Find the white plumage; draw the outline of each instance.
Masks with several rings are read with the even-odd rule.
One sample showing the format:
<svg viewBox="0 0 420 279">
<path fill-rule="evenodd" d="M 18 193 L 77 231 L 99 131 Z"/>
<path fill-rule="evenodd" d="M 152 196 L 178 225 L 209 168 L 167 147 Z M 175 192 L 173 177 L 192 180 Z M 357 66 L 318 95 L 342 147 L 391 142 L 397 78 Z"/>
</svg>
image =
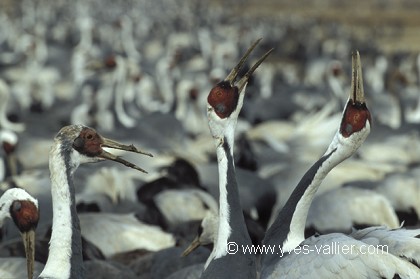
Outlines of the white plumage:
<svg viewBox="0 0 420 279">
<path fill-rule="evenodd" d="M 0 228 L 2 227 L 3 221 L 7 218 L 12 218 L 16 226 L 19 230 L 21 234 L 25 250 L 26 260 L 23 258 L 12 258 L 0 259 L 3 264 L 0 264 L 0 278 L 7 278 L 15 275 L 11 272 L 15 271 L 18 274 L 23 278 L 33 279 L 32 278 L 34 270 L 35 246 L 35 229 L 38 223 L 39 217 L 38 201 L 24 190 L 19 188 L 12 188 L 4 192 L 0 199 Z"/>
<path fill-rule="evenodd" d="M 420 273 L 417 267 L 409 262 L 401 259 L 391 253 L 387 253 L 380 248 L 365 242 L 357 240 L 342 234 L 335 233 L 321 236 L 314 236 L 305 240 L 289 254 L 281 259 L 272 271 L 271 275 L 263 278 L 322 278 L 393 278 L 397 274 L 402 278 L 418 278 Z"/>
<path fill-rule="evenodd" d="M 159 210 L 165 217 L 165 218 L 169 223 L 174 225 L 195 220 L 202 220 L 207 214 L 207 212 L 217 213 L 218 209 L 218 205 L 215 199 L 209 193 L 196 189 L 181 189 L 177 190 L 166 190 L 158 194 L 154 198 L 155 203 Z"/>
<path fill-rule="evenodd" d="M 399 221 L 394 209 L 388 199 L 382 195 L 371 190 L 349 187 L 344 187 L 331 190 L 323 193 L 315 197 L 311 205 L 308 215 L 306 226 L 308 227 L 312 226 L 319 232 L 349 232 L 354 225 L 385 225 L 391 228 L 395 228 L 399 227 Z"/>
<path fill-rule="evenodd" d="M 4 278 L 4 279 L 8 278 L 13 279 L 27 278 L 27 272 L 25 268 L 26 266 L 26 261 L 24 258 L 14 257 L 9 257 L 5 258 L 0 258 L 0 278 Z M 44 265 L 38 262 L 34 262 L 34 275 L 36 279 L 38 277 L 44 267 Z"/>
<path fill-rule="evenodd" d="M 79 215 L 81 229 L 83 237 L 98 247 L 107 258 L 111 257 L 116 254 L 142 249 L 149 251 L 157 251 L 166 248 L 171 247 L 175 245 L 175 240 L 172 234 L 164 232 L 160 227 L 147 224 L 140 221 L 132 214 L 97 213 L 83 213 Z"/>
<path fill-rule="evenodd" d="M 261 278 L 392 278 L 396 276 L 403 278 L 417 278 L 420 274 L 418 267 L 412 264 L 411 259 L 418 263 L 418 249 L 420 242 L 418 235 L 419 230 L 406 233 L 382 228 L 378 229 L 370 228 L 356 232 L 349 236 L 336 233 L 308 238 L 303 240 L 303 227 L 314 196 L 322 180 L 332 168 L 355 152 L 362 144 L 370 132 L 371 121 L 369 109 L 365 106 L 360 57 L 357 51 L 352 57 L 353 74 L 349 100 L 343 112 L 342 122 L 340 128 L 323 157 L 313 165 L 301 180 L 277 218 L 267 232 L 263 243 L 273 248 L 275 253 L 268 254 L 262 253 L 262 269 Z M 370 233 L 369 242 L 364 242 L 366 233 Z M 395 248 L 385 251 L 384 245 L 389 245 Z M 374 243 L 383 246 L 368 246 Z M 353 234 L 360 240 L 353 238 Z M 275 257 L 276 251 L 279 258 Z M 349 114 L 353 116 L 348 118 Z"/>
</svg>

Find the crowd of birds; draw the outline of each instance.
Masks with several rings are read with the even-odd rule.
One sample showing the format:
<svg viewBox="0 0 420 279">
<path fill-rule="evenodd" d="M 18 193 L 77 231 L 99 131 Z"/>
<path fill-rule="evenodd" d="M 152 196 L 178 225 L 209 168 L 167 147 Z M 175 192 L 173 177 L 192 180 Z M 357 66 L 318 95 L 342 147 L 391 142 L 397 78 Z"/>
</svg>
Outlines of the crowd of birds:
<svg viewBox="0 0 420 279">
<path fill-rule="evenodd" d="M 237 15 L 217 6 L 210 8 L 202 1 L 40 1 L 22 0 L 0 11 L 0 272 L 2 278 L 61 278 L 298 278 L 355 278 L 419 278 L 420 252 L 420 53 L 381 53 L 374 43 L 356 39 L 342 26 L 295 19 L 261 18 L 257 20 Z M 300 245 L 314 246 L 334 242 L 355 244 L 388 245 L 388 253 L 337 258 L 293 254 L 281 257 L 277 254 L 227 254 L 227 243 L 277 245 L 289 252 Z M 25 259 L 35 258 L 34 266 Z M 118 162 L 88 163 L 106 160 Z"/>
</svg>

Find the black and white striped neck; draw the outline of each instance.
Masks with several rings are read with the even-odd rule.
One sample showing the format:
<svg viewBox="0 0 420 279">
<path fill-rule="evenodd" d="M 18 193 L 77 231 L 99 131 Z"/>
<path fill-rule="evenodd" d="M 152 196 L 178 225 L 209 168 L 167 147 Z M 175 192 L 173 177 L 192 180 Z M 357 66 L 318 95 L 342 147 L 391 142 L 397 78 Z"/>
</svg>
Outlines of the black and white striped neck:
<svg viewBox="0 0 420 279">
<path fill-rule="evenodd" d="M 332 151 L 323 155 L 304 175 L 296 187 L 273 223 L 267 231 L 263 241 L 264 245 L 275 245 L 276 248 L 281 247 L 283 252 L 291 251 L 304 240 L 304 233 L 307 216 L 310 206 L 317 191 L 322 181 L 331 169 L 336 165 L 334 162 L 334 154 L 338 149 L 333 149 Z M 268 253 L 261 256 L 262 266 L 266 266 L 270 264 L 278 261 L 280 255 L 276 255 Z"/>
<path fill-rule="evenodd" d="M 55 138 L 49 154 L 49 167 L 51 175 L 51 190 L 53 205 L 53 225 L 48 260 L 40 278 L 83 278 L 83 263 L 81 234 L 79 221 L 76 210 L 75 199 L 75 190 L 73 184 L 73 173 L 81 163 L 93 162 L 97 162 L 104 159 L 114 161 L 142 172 L 146 171 L 132 163 L 103 149 L 104 147 L 128 151 L 154 157 L 150 153 L 142 151 L 131 145 L 126 145 L 110 139 L 103 137 L 93 129 L 82 125 L 70 125 L 62 128 L 58 133 Z"/>
<path fill-rule="evenodd" d="M 315 194 L 324 178 L 333 168 L 356 152 L 356 151 L 363 143 L 370 132 L 371 119 L 369 109 L 366 107 L 363 86 L 362 71 L 359 53 L 355 52 L 352 56 L 352 82 L 348 100 L 344 108 L 340 125 L 326 152 L 308 171 L 303 177 L 272 225 L 268 230 L 262 243 L 269 245 L 275 245 L 282 247 L 283 251 L 290 252 L 304 240 L 304 230 L 309 208 L 313 200 Z M 266 255 L 262 254 L 262 265 L 266 266 L 268 261 L 278 261 L 278 255 Z"/>
<path fill-rule="evenodd" d="M 75 201 L 75 192 L 73 182 L 73 173 L 79 165 L 72 160 L 72 156 L 78 156 L 74 150 L 68 147 L 68 143 L 65 142 L 55 141 L 50 153 L 49 165 L 51 174 L 51 188 L 53 208 L 53 224 L 47 263 L 39 278 L 83 278 L 83 264 L 81 234 L 79 221 L 76 210 Z"/>
<path fill-rule="evenodd" d="M 233 157 L 233 141 L 230 141 L 225 137 L 222 144 L 218 145 L 217 149 L 217 153 L 219 176 L 219 189 L 220 193 L 219 200 L 219 224 L 217 236 L 212 253 L 206 265 L 207 266 L 201 278 L 236 278 L 235 275 L 239 278 L 256 278 L 256 270 L 255 255 L 243 253 L 241 247 L 246 246 L 250 247 L 252 243 L 246 227 L 240 201 Z M 228 245 L 238 246 L 239 250 L 235 253 L 228 253 Z"/>
<path fill-rule="evenodd" d="M 250 54 L 261 39 L 254 42 L 237 64 L 231 71 L 225 79 L 212 88 L 207 98 L 208 104 L 207 109 L 207 113 L 210 131 L 215 140 L 218 164 L 219 178 L 219 221 L 218 234 L 216 238 L 213 250 L 205 266 L 202 278 L 256 278 L 256 270 L 255 255 L 243 253 L 241 247 L 248 246 L 252 244 L 245 224 L 238 191 L 238 187 L 235 175 L 235 169 L 233 155 L 234 131 L 240 111 L 242 107 L 246 86 L 251 75 L 265 59 L 271 53 L 272 49 L 264 55 L 249 69 L 245 75 L 236 82 L 239 72 Z M 238 251 L 228 253 L 228 245 L 238 246 Z"/>
</svg>

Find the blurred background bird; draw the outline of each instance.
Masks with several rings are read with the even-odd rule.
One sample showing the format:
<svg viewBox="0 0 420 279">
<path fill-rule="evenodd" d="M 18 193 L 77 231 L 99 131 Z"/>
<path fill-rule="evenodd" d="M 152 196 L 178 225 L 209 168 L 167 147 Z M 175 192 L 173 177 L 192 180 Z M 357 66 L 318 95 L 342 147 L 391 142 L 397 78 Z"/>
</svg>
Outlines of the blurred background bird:
<svg viewBox="0 0 420 279">
<path fill-rule="evenodd" d="M 0 192 L 16 187 L 24 189 L 38 200 L 40 219 L 37 227 L 35 259 L 38 265 L 46 264 L 52 220 L 51 185 L 48 168 L 48 155 L 54 135 L 66 124 L 85 124 L 125 144 L 133 144 L 153 153 L 155 157 L 140 163 L 149 173 L 145 176 L 108 163 L 83 166 L 74 176 L 77 208 L 81 221 L 84 262 L 87 269 L 100 265 L 114 275 L 128 267 L 126 278 L 184 278 L 190 272 L 198 276 L 211 251 L 219 199 L 217 161 L 206 115 L 207 97 L 211 89 L 226 76 L 252 42 L 263 37 L 254 54 L 244 66 L 242 76 L 268 49 L 275 49 L 249 80 L 243 107 L 236 127 L 234 157 L 240 199 L 248 230 L 254 244 L 260 243 L 266 229 L 284 205 L 302 175 L 327 147 L 339 122 L 350 84 L 350 63 L 348 58 L 352 50 L 358 49 L 363 59 L 363 75 L 366 100 L 372 115 L 372 133 L 354 156 L 332 170 L 320 187 L 309 212 L 306 230 L 307 236 L 379 225 L 413 227 L 420 227 L 420 182 L 418 166 L 420 159 L 419 125 L 420 121 L 420 5 L 410 0 L 377 2 L 324 0 L 296 2 L 288 0 L 270 1 L 200 1 L 196 0 L 118 1 L 81 0 L 75 1 L 30 0 L 0 1 Z M 19 231 L 11 220 L 5 220 L 0 235 L 0 257 L 24 258 L 25 254 Z M 124 232 L 134 232 L 138 237 L 138 245 L 127 250 Z M 191 252 L 191 256 L 180 257 L 194 239 L 205 245 Z M 92 231 L 107 231 L 116 237 L 95 238 Z M 89 219 L 94 213 L 102 217 L 97 225 Z M 135 155 L 118 153 L 128 160 L 137 161 Z M 153 230 L 154 240 L 140 236 Z"/>
</svg>

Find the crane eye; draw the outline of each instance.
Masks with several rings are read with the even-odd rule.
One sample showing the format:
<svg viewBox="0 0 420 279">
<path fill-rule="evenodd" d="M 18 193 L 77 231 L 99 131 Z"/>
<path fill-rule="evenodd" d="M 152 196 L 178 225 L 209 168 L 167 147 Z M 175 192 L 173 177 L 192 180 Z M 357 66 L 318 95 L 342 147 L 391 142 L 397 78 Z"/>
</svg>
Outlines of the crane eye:
<svg viewBox="0 0 420 279">
<path fill-rule="evenodd" d="M 73 144 L 73 148 L 80 153 L 85 155 L 91 157 L 97 156 L 102 153 L 102 149 L 101 146 L 103 142 L 102 138 L 92 129 L 88 128 L 84 128 L 80 133 L 78 137 L 74 139 Z"/>
<path fill-rule="evenodd" d="M 348 122 L 345 128 L 345 131 L 349 134 L 351 134 L 353 131 L 353 126 L 350 124 Z"/>
<path fill-rule="evenodd" d="M 223 104 L 217 104 L 215 108 L 215 111 L 218 113 L 223 114 L 225 112 L 226 106 Z"/>
<path fill-rule="evenodd" d="M 20 211 L 22 207 L 22 205 L 20 201 L 14 201 L 12 205 L 12 210 L 16 212 Z"/>
</svg>

